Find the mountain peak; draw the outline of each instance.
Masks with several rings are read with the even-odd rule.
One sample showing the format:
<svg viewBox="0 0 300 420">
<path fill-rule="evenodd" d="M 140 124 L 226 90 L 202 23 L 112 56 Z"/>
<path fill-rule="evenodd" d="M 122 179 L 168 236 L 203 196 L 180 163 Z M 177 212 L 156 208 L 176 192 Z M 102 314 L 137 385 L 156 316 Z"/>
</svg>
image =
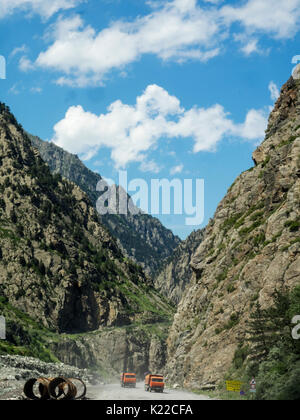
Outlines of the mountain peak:
<svg viewBox="0 0 300 420">
<path fill-rule="evenodd" d="M 291 76 L 289 80 L 283 85 L 278 99 L 269 117 L 268 127 L 266 131 L 266 135 L 265 139 L 259 147 L 254 152 L 252 157 L 256 165 L 264 163 L 268 157 L 272 156 L 272 150 L 282 144 L 282 142 L 290 142 L 299 136 L 300 132 L 300 128 L 298 116 L 300 111 L 300 81 L 292 76 Z"/>
<path fill-rule="evenodd" d="M 280 95 L 275 105 L 273 110 L 270 115 L 268 127 L 266 132 L 267 138 L 280 128 L 288 118 L 292 118 L 297 112 L 297 108 L 299 108 L 300 100 L 300 81 L 292 76 L 282 87 Z"/>
</svg>

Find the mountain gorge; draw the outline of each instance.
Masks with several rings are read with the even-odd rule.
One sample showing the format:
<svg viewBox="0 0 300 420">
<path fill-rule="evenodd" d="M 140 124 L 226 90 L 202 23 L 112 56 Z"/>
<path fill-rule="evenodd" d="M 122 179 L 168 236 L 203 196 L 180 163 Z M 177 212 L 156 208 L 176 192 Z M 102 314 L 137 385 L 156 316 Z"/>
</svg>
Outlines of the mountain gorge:
<svg viewBox="0 0 300 420">
<path fill-rule="evenodd" d="M 33 335 L 37 340 L 37 335 L 48 337 L 52 344 L 46 344 L 47 349 L 59 347 L 60 334 L 80 334 L 112 327 L 125 328 L 125 343 L 130 346 L 131 336 L 125 326 L 162 324 L 169 323 L 173 310 L 169 303 L 159 295 L 152 285 L 152 281 L 146 276 L 141 268 L 125 257 L 106 227 L 99 222 L 98 216 L 88 197 L 78 186 L 56 174 L 52 174 L 7 106 L 0 104 L 0 188 L 1 192 L 0 209 L 0 295 L 1 313 L 7 317 L 9 342 L 0 342 L 3 351 L 20 347 L 22 351 L 29 351 Z M 148 335 L 144 333 L 144 344 L 149 341 Z M 69 353 L 65 346 L 66 358 Z M 147 361 L 141 362 L 147 365 Z"/>
<path fill-rule="evenodd" d="M 95 368 L 105 377 L 115 377 L 121 370 L 135 370 L 141 379 L 145 371 L 164 371 L 169 384 L 178 384 L 197 391 L 224 382 L 238 355 L 242 365 L 249 355 L 248 322 L 255 308 L 269 309 L 273 304 L 274 291 L 285 289 L 289 292 L 300 285 L 300 210 L 300 81 L 292 78 L 282 88 L 280 97 L 271 113 L 264 141 L 253 153 L 254 166 L 240 175 L 229 189 L 205 229 L 193 232 L 185 241 L 180 241 L 156 219 L 148 215 L 126 216 L 110 215 L 100 218 L 95 208 L 97 197 L 96 186 L 101 176 L 88 170 L 78 158 L 51 144 L 25 133 L 6 105 L 0 105 L 0 311 L 7 319 L 8 339 L 0 342 L 0 353 L 35 356 L 47 361 L 60 361 L 82 368 Z"/>
<path fill-rule="evenodd" d="M 129 213 L 127 215 L 119 214 L 113 214 L 99 215 L 101 223 L 107 227 L 110 232 L 116 239 L 119 246 L 125 255 L 140 264 L 148 274 L 153 276 L 160 267 L 165 259 L 170 257 L 174 251 L 181 242 L 179 238 L 173 234 L 170 230 L 164 227 L 159 220 L 147 214 L 143 214 L 133 215 Z M 33 146 L 38 149 L 42 158 L 49 166 L 51 173 L 58 174 L 79 186 L 89 197 L 95 207 L 100 194 L 95 190 L 98 183 L 102 178 L 99 174 L 88 169 L 80 160 L 77 156 L 67 152 L 53 143 L 42 141 L 39 137 L 28 134 Z"/>
<path fill-rule="evenodd" d="M 272 305 L 274 291 L 284 288 L 291 290 L 300 283 L 300 244 L 299 240 L 300 218 L 299 210 L 300 194 L 300 81 L 291 78 L 283 87 L 279 98 L 270 116 L 265 139 L 253 154 L 255 166 L 239 176 L 217 208 L 215 215 L 206 228 L 204 238 L 192 257 L 191 265 L 193 272 L 192 281 L 178 307 L 168 340 L 168 356 L 167 373 L 170 381 L 181 383 L 186 387 L 199 389 L 210 384 L 216 384 L 223 379 L 228 371 L 239 348 L 246 348 L 247 340 L 247 322 L 256 304 L 265 309 Z"/>
</svg>

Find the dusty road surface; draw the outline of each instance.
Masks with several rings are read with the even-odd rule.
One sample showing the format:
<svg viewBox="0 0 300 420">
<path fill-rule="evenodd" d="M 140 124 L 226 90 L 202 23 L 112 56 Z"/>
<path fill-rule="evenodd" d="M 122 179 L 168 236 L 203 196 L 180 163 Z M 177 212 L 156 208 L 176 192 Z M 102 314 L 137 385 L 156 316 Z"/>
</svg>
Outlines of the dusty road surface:
<svg viewBox="0 0 300 420">
<path fill-rule="evenodd" d="M 181 390 L 166 389 L 164 393 L 148 392 L 144 391 L 144 385 L 141 381 L 140 383 L 138 383 L 136 388 L 123 388 L 118 384 L 113 384 L 101 385 L 94 387 L 89 387 L 87 396 L 91 399 L 96 400 L 134 400 L 132 401 L 141 400 L 172 400 L 176 401 L 183 400 L 209 400 L 210 398 L 203 395 L 199 395 L 185 391 Z"/>
</svg>

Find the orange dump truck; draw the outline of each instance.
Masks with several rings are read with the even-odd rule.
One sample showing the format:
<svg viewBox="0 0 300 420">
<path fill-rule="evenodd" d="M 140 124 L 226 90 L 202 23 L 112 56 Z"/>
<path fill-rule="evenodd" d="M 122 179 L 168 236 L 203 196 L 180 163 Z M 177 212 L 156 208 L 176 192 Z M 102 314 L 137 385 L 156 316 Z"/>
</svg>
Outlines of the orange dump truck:
<svg viewBox="0 0 300 420">
<path fill-rule="evenodd" d="M 145 378 L 145 390 L 148 391 L 152 392 L 153 391 L 162 393 L 164 390 L 164 385 L 165 387 L 163 375 L 159 375 L 147 374 Z"/>
<path fill-rule="evenodd" d="M 122 373 L 121 376 L 121 387 L 136 387 L 136 374 L 134 373 Z"/>
</svg>

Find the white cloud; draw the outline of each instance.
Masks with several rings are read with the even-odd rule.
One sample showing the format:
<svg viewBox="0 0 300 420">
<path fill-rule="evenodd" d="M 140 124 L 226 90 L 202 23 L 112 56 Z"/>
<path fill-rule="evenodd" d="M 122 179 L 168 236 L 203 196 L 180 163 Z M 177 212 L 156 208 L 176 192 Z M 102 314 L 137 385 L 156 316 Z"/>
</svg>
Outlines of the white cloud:
<svg viewBox="0 0 300 420">
<path fill-rule="evenodd" d="M 28 50 L 27 46 L 24 44 L 20 47 L 13 48 L 15 49 L 10 53 L 9 58 L 11 59 L 17 55 L 21 53 L 26 53 Z"/>
<path fill-rule="evenodd" d="M 152 160 L 148 162 L 147 161 L 143 161 L 141 164 L 139 168 L 142 172 L 151 172 L 156 174 L 160 172 L 161 170 L 157 163 Z"/>
<path fill-rule="evenodd" d="M 231 7 L 233 6 L 224 6 L 220 11 L 221 15 L 229 25 L 235 22 L 238 22 L 246 29 L 247 33 L 263 33 L 268 34 L 278 39 L 292 38 L 296 34 L 299 29 L 300 23 L 300 0 L 249 0 L 241 6 Z"/>
<path fill-rule="evenodd" d="M 217 144 L 223 137 L 226 133 L 230 133 L 233 128 L 233 124 L 221 105 L 216 105 L 206 109 L 196 107 L 187 111 L 180 117 L 178 122 L 170 127 L 170 134 L 174 137 L 182 137 L 186 138 L 191 137 L 195 140 L 194 149 L 195 153 L 202 151 L 211 151 L 215 150 Z"/>
<path fill-rule="evenodd" d="M 255 140 L 260 139 L 264 136 L 268 121 L 267 114 L 264 110 L 257 110 L 253 109 L 248 112 L 244 124 L 237 124 L 232 130 L 232 134 L 243 139 L 251 141 Z"/>
<path fill-rule="evenodd" d="M 235 41 L 241 42 L 241 46 L 240 51 L 247 57 L 248 57 L 254 54 L 267 55 L 269 54 L 271 49 L 269 48 L 264 49 L 260 47 L 258 38 L 253 38 L 251 34 L 240 34 L 234 36 Z"/>
<path fill-rule="evenodd" d="M 269 85 L 269 90 L 271 95 L 271 99 L 275 102 L 279 98 L 280 94 L 280 92 L 276 84 L 272 81 L 271 81 Z"/>
<path fill-rule="evenodd" d="M 141 169 L 146 170 L 150 168 L 155 169 L 153 161 L 146 163 L 147 153 L 155 148 L 159 140 L 163 138 L 176 139 L 187 139 L 192 138 L 194 142 L 194 154 L 203 151 L 214 151 L 221 140 L 228 136 L 238 137 L 247 140 L 262 140 L 267 123 L 267 118 L 262 111 L 250 110 L 247 114 L 244 123 L 234 123 L 221 105 L 215 105 L 209 108 L 201 108 L 195 107 L 189 110 L 182 108 L 179 100 L 157 85 L 150 85 L 136 101 L 136 105 L 126 105 L 119 100 L 111 104 L 105 114 L 97 115 L 86 111 L 80 106 L 74 106 L 69 108 L 64 118 L 54 126 L 55 134 L 53 138 L 54 143 L 72 153 L 80 155 L 82 159 L 87 160 L 95 156 L 102 147 L 109 148 L 111 152 L 111 157 L 117 168 L 125 167 L 132 162 L 141 162 Z"/>
<path fill-rule="evenodd" d="M 137 60 L 144 54 L 153 54 L 164 60 L 174 60 L 180 62 L 190 59 L 196 59 L 204 62 L 219 54 L 219 49 L 216 45 L 216 39 L 219 29 L 214 8 L 202 9 L 196 5 L 196 0 L 175 0 L 171 2 L 164 2 L 160 8 L 156 7 L 151 13 L 132 22 L 117 21 L 107 28 L 98 32 L 90 26 L 85 24 L 79 16 L 66 19 L 59 19 L 53 31 L 53 42 L 46 51 L 40 53 L 36 61 L 37 66 L 53 69 L 65 73 L 57 82 L 62 85 L 68 85 L 85 86 L 89 84 L 100 84 L 109 71 L 116 70 L 121 70 L 127 65 Z"/>
<path fill-rule="evenodd" d="M 64 10 L 72 8 L 79 4 L 83 0 L 1 0 L 0 5 L 0 19 L 12 14 L 18 10 L 41 15 L 43 18 L 47 19 L 49 18 L 60 10 Z"/>
<path fill-rule="evenodd" d="M 30 70 L 34 69 L 34 65 L 32 63 L 26 56 L 22 56 L 20 60 L 19 61 L 19 68 L 24 72 L 26 72 Z"/>
<path fill-rule="evenodd" d="M 258 40 L 256 39 L 250 39 L 241 49 L 242 52 L 247 56 L 251 55 L 251 54 L 259 52 L 258 44 Z"/>
<path fill-rule="evenodd" d="M 173 177 L 173 175 L 182 173 L 184 167 L 181 163 L 180 165 L 178 165 L 170 169 L 170 175 L 172 175 Z"/>
<path fill-rule="evenodd" d="M 120 20 L 99 31 L 84 22 L 78 15 L 64 19 L 60 18 L 52 28 L 52 42 L 46 50 L 40 53 L 35 62 L 36 66 L 53 70 L 63 74 L 55 81 L 60 85 L 82 87 L 90 85 L 102 85 L 109 72 L 118 70 L 123 76 L 125 66 L 138 60 L 145 54 L 152 54 L 165 61 L 170 60 L 181 62 L 192 59 L 206 62 L 221 53 L 224 40 L 230 36 L 242 43 L 241 51 L 247 56 L 264 51 L 259 46 L 260 36 L 265 35 L 277 39 L 284 39 L 293 37 L 300 27 L 300 0 L 248 0 L 233 7 L 216 0 L 207 0 L 200 6 L 196 0 L 172 0 L 168 1 L 147 1 L 152 8 L 149 14 L 130 21 Z M 72 0 L 64 0 L 67 5 Z"/>
</svg>

